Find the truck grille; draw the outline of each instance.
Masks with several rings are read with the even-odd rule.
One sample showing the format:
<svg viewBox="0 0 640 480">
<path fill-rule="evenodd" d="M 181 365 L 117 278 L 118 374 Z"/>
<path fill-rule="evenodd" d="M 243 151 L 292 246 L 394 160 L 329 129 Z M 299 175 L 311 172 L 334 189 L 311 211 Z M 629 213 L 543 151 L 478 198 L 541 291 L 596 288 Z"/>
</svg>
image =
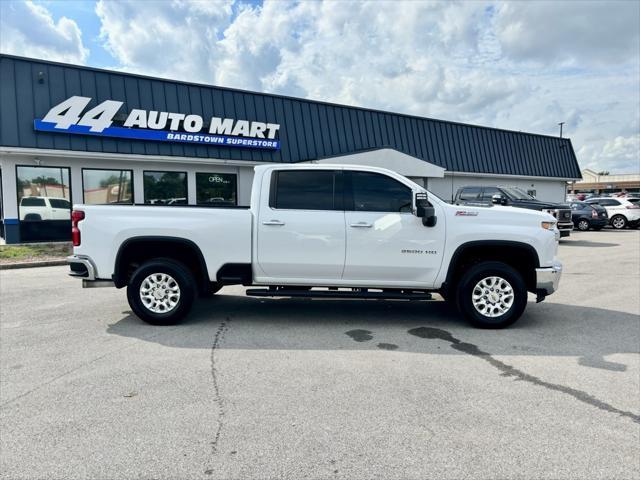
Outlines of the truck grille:
<svg viewBox="0 0 640 480">
<path fill-rule="evenodd" d="M 565 222 L 570 222 L 572 218 L 571 210 L 565 209 L 563 209 L 558 211 L 558 221 Z"/>
</svg>

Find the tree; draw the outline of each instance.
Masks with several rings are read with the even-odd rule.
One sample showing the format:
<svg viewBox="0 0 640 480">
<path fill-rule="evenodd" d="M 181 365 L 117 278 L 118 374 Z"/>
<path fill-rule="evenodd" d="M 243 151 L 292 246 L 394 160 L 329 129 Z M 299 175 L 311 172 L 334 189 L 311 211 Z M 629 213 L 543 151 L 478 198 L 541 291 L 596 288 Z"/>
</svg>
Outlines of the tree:
<svg viewBox="0 0 640 480">
<path fill-rule="evenodd" d="M 101 188 L 105 188 L 110 186 L 113 185 L 120 185 L 121 181 L 121 177 L 117 175 L 113 174 L 111 175 L 105 179 L 100 180 L 99 185 Z"/>
<path fill-rule="evenodd" d="M 59 180 L 53 177 L 50 177 L 40 176 L 31 180 L 31 184 L 32 183 L 40 185 L 62 185 Z"/>
<path fill-rule="evenodd" d="M 606 176 L 610 174 L 610 172 L 608 171 L 601 171 L 597 172 L 597 175 L 602 176 Z"/>
</svg>

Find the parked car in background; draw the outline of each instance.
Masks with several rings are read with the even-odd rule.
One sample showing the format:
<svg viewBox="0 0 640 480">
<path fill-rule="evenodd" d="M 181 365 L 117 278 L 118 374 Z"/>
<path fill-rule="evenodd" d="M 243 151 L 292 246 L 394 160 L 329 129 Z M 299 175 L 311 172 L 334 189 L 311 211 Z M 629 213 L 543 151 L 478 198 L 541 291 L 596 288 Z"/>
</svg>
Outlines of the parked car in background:
<svg viewBox="0 0 640 480">
<path fill-rule="evenodd" d="M 70 220 L 71 210 L 71 205 L 68 199 L 62 198 L 35 196 L 21 197 L 19 208 L 20 220 L 25 221 L 56 220 Z"/>
<path fill-rule="evenodd" d="M 551 214 L 556 218 L 561 237 L 567 237 L 574 228 L 571 210 L 568 204 L 561 204 L 541 201 L 537 199 L 518 187 L 508 186 L 466 186 L 461 188 L 457 191 L 454 202 L 457 205 L 490 206 L 496 204 L 540 211 Z"/>
<path fill-rule="evenodd" d="M 600 230 L 606 226 L 609 222 L 609 218 L 605 208 L 597 204 L 590 204 L 585 202 L 575 201 L 570 204 L 573 222 L 576 228 L 581 231 L 588 231 L 589 229 Z"/>
<path fill-rule="evenodd" d="M 583 201 L 590 196 L 589 195 L 589 194 L 582 193 L 578 193 L 576 194 L 567 194 L 566 198 L 566 202 L 569 203 L 575 201 Z"/>
<path fill-rule="evenodd" d="M 598 204 L 605 208 L 610 219 L 610 224 L 617 229 L 623 229 L 627 227 L 636 228 L 640 223 L 640 204 L 632 202 L 624 198 L 597 197 L 586 200 L 586 203 L 593 204 Z"/>
</svg>

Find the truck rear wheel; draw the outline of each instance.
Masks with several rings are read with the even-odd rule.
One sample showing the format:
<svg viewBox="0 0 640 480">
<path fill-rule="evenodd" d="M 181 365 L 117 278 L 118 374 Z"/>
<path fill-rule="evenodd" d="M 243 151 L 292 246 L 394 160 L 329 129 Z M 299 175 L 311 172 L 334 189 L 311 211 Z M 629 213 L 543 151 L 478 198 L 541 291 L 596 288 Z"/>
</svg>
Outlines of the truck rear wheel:
<svg viewBox="0 0 640 480">
<path fill-rule="evenodd" d="M 474 326 L 480 328 L 504 328 L 514 323 L 523 314 L 527 301 L 527 288 L 522 276 L 510 266 L 501 262 L 488 261 L 477 264 L 464 273 L 457 286 L 457 307 L 461 314 Z"/>
<path fill-rule="evenodd" d="M 182 263 L 168 259 L 156 259 L 147 262 L 140 266 L 132 275 L 127 288 L 127 296 L 129 304 L 135 314 L 144 321 L 153 325 L 171 325 L 176 323 L 188 313 L 193 303 L 196 291 L 193 275 Z"/>
</svg>

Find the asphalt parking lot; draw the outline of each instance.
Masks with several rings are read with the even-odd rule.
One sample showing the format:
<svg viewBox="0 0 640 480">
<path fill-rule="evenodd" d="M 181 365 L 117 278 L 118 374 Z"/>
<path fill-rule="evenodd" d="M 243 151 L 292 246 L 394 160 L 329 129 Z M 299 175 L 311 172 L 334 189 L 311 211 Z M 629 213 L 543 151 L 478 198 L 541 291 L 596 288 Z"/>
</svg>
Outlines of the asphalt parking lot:
<svg viewBox="0 0 640 480">
<path fill-rule="evenodd" d="M 112 289 L 81 289 L 79 282 L 66 276 L 66 266 L 0 272 L 0 478 L 640 478 L 640 231 L 574 232 L 559 248 L 565 271 L 559 292 L 537 305 L 532 297 L 526 313 L 510 330 L 483 331 L 470 328 L 438 302 L 259 299 L 242 296 L 242 288 L 226 288 L 213 298 L 199 302 L 185 324 L 165 328 L 146 325 L 131 314 L 123 291 Z"/>
</svg>

